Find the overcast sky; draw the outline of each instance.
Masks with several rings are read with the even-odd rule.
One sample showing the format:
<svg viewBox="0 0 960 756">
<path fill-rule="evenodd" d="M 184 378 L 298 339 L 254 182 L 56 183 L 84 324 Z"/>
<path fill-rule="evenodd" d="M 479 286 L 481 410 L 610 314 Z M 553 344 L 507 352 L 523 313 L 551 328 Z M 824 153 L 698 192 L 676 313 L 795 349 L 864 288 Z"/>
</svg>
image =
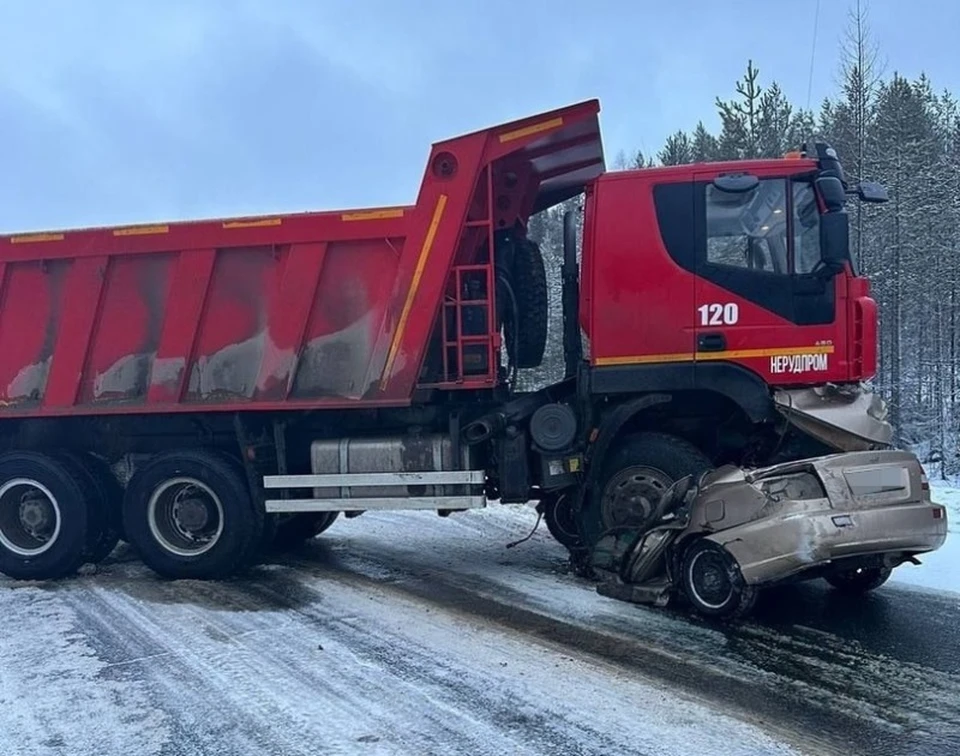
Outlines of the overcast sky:
<svg viewBox="0 0 960 756">
<path fill-rule="evenodd" d="M 590 97 L 599 97 L 608 161 L 621 149 L 655 151 L 669 132 L 693 126 L 700 117 L 714 127 L 714 96 L 730 94 L 749 57 L 758 62 L 764 82 L 776 77 L 794 102 L 806 105 L 816 2 L 758 0 L 582 1 L 551 0 L 150 0 L 0 0 L 0 231 L 404 203 L 414 200 L 430 142 Z M 890 70 L 914 76 L 925 70 L 938 88 L 960 93 L 960 4 L 952 0 L 873 0 L 869 4 L 872 29 Z M 811 101 L 815 104 L 836 89 L 838 48 L 850 0 L 821 0 Z"/>
</svg>

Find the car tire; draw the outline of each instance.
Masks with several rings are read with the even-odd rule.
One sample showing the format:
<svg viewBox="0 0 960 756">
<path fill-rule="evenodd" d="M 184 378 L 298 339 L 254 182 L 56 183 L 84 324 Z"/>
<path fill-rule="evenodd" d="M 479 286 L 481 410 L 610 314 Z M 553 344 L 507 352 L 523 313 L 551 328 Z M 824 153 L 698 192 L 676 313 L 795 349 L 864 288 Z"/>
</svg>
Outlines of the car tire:
<svg viewBox="0 0 960 756">
<path fill-rule="evenodd" d="M 724 547 L 710 540 L 698 539 L 685 550 L 681 568 L 681 581 L 684 594 L 698 613 L 705 616 L 724 619 L 742 618 L 751 611 L 756 601 L 757 593 L 755 588 L 745 583 L 735 559 Z"/>
<path fill-rule="evenodd" d="M 602 463 L 602 470 L 580 512 L 579 522 L 581 541 L 592 548 L 605 533 L 621 528 L 643 529 L 650 526 L 656 518 L 658 499 L 674 482 L 689 475 L 695 478 L 712 467 L 712 461 L 691 443 L 677 436 L 653 432 L 643 432 L 624 438 Z"/>
<path fill-rule="evenodd" d="M 12 578 L 23 580 L 60 578 L 74 573 L 87 559 L 88 508 L 90 491 L 71 465 L 57 458 L 34 452 L 12 452 L 0 456 L 0 572 Z"/>
<path fill-rule="evenodd" d="M 825 580 L 835 589 L 847 594 L 856 595 L 865 593 L 877 589 L 887 581 L 892 573 L 892 569 L 887 567 L 868 568 L 854 569 L 835 573 L 825 576 Z"/>
<path fill-rule="evenodd" d="M 214 579 L 225 578 L 250 565 L 257 556 L 261 544 L 265 515 L 262 503 L 253 501 L 241 465 L 225 455 L 202 450 L 184 450 L 158 455 L 136 472 L 128 485 L 124 501 L 123 519 L 125 533 L 147 566 L 163 577 L 174 579 Z"/>
</svg>

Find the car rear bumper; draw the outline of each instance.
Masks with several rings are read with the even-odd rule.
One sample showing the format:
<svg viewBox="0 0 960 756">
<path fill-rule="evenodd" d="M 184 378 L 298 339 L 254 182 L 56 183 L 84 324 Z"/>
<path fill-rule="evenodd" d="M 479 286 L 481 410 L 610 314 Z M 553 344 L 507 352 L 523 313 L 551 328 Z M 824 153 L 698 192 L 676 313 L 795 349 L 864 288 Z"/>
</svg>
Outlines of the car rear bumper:
<svg viewBox="0 0 960 756">
<path fill-rule="evenodd" d="M 827 565 L 834 560 L 887 553 L 919 554 L 939 549 L 945 541 L 947 533 L 947 512 L 941 505 L 927 501 L 917 503 L 857 510 L 825 510 L 814 512 L 792 513 L 759 520 L 713 534 L 709 538 L 725 546 L 738 562 L 745 581 L 752 585 L 775 583 L 807 570 Z"/>
</svg>

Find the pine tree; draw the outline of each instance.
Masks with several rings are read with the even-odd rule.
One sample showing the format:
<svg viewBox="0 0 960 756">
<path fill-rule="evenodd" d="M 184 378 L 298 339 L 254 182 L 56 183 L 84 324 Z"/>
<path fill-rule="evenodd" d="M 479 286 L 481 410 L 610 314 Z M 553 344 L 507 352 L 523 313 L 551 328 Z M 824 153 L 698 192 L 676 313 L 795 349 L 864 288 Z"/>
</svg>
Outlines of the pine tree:
<svg viewBox="0 0 960 756">
<path fill-rule="evenodd" d="M 791 106 L 777 83 L 773 82 L 762 95 L 756 127 L 756 156 L 761 157 L 779 157 L 789 150 L 795 117 Z"/>
<path fill-rule="evenodd" d="M 857 0 L 855 8 L 849 10 L 848 21 L 841 50 L 841 74 L 843 78 L 843 100 L 840 108 L 839 121 L 833 131 L 845 156 L 846 169 L 856 181 L 869 178 L 870 164 L 870 135 L 877 92 L 881 79 L 877 48 L 871 34 L 867 7 L 861 0 Z M 856 259 L 860 265 L 864 265 L 864 237 L 868 210 L 858 203 L 853 209 L 853 243 Z"/>
<path fill-rule="evenodd" d="M 668 137 L 663 148 L 658 154 L 658 159 L 661 165 L 680 165 L 693 162 L 693 146 L 690 138 L 684 131 L 678 131 Z"/>
<path fill-rule="evenodd" d="M 763 90 L 758 83 L 759 71 L 750 59 L 744 77 L 735 84 L 735 89 L 740 98 L 726 101 L 717 98 L 716 103 L 722 126 L 721 134 L 718 139 L 719 157 L 726 159 L 737 159 L 758 157 L 757 133 L 761 116 L 761 99 Z"/>
<path fill-rule="evenodd" d="M 691 158 L 694 162 L 709 162 L 717 159 L 719 155 L 719 146 L 716 138 L 708 132 L 702 121 L 699 121 L 693 133 L 690 146 Z"/>
</svg>

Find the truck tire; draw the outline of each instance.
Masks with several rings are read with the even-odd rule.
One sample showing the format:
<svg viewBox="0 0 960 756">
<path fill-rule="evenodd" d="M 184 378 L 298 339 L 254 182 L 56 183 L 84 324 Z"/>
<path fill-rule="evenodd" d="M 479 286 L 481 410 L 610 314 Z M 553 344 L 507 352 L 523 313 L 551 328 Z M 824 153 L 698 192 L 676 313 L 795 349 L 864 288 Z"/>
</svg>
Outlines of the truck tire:
<svg viewBox="0 0 960 756">
<path fill-rule="evenodd" d="M 114 550 L 120 541 L 121 529 L 121 510 L 123 491 L 119 483 L 110 471 L 106 464 L 90 455 L 82 455 L 65 453 L 60 455 L 60 460 L 69 468 L 76 479 L 82 482 L 88 493 L 88 521 L 86 553 L 86 561 L 93 564 L 98 564 Z"/>
<path fill-rule="evenodd" d="M 61 460 L 34 452 L 12 452 L 0 456 L 0 572 L 14 579 L 55 579 L 73 574 L 87 559 L 88 506 L 89 490 L 72 468 Z"/>
<path fill-rule="evenodd" d="M 571 549 L 580 547 L 583 543 L 577 526 L 577 520 L 573 511 L 569 495 L 561 495 L 547 497 L 542 503 L 541 508 L 548 530 L 555 540 L 564 546 Z"/>
<path fill-rule="evenodd" d="M 757 598 L 757 590 L 744 582 L 735 559 L 722 545 L 705 539 L 697 539 L 684 552 L 681 570 L 681 582 L 684 593 L 696 611 L 705 616 L 726 619 L 732 619 L 744 616 L 752 610 Z"/>
<path fill-rule="evenodd" d="M 524 239 L 516 239 L 512 246 L 512 264 L 498 272 L 505 277 L 506 287 L 501 281 L 498 287 L 498 298 L 502 305 L 504 337 L 511 365 L 519 369 L 537 368 L 542 363 L 546 348 L 548 328 L 548 290 L 543 256 L 537 243 Z"/>
<path fill-rule="evenodd" d="M 605 461 L 600 461 L 602 471 L 581 509 L 579 520 L 582 542 L 592 548 L 604 534 L 623 528 L 643 530 L 656 518 L 660 495 L 676 481 L 689 475 L 697 476 L 712 467 L 711 461 L 695 446 L 681 437 L 655 432 L 643 432 L 625 438 L 618 444 Z"/>
<path fill-rule="evenodd" d="M 111 470 L 107 463 L 89 454 L 85 460 L 91 473 L 94 477 L 101 497 L 102 507 L 102 533 L 98 543 L 91 552 L 91 561 L 98 563 L 111 553 L 124 538 L 122 518 L 122 510 L 124 495 L 124 489 Z"/>
<path fill-rule="evenodd" d="M 273 540 L 273 547 L 278 550 L 282 550 L 294 548 L 305 542 L 318 536 L 324 532 L 334 523 L 338 516 L 339 512 L 319 512 L 315 513 L 299 513 L 278 522 Z"/>
<path fill-rule="evenodd" d="M 123 518 L 125 533 L 147 566 L 163 577 L 175 579 L 214 579 L 226 577 L 251 564 L 259 552 L 265 516 L 262 504 L 252 500 L 245 476 L 239 464 L 220 454 L 199 450 L 183 450 L 159 455 L 136 472 L 128 485 L 124 501 Z"/>
</svg>

